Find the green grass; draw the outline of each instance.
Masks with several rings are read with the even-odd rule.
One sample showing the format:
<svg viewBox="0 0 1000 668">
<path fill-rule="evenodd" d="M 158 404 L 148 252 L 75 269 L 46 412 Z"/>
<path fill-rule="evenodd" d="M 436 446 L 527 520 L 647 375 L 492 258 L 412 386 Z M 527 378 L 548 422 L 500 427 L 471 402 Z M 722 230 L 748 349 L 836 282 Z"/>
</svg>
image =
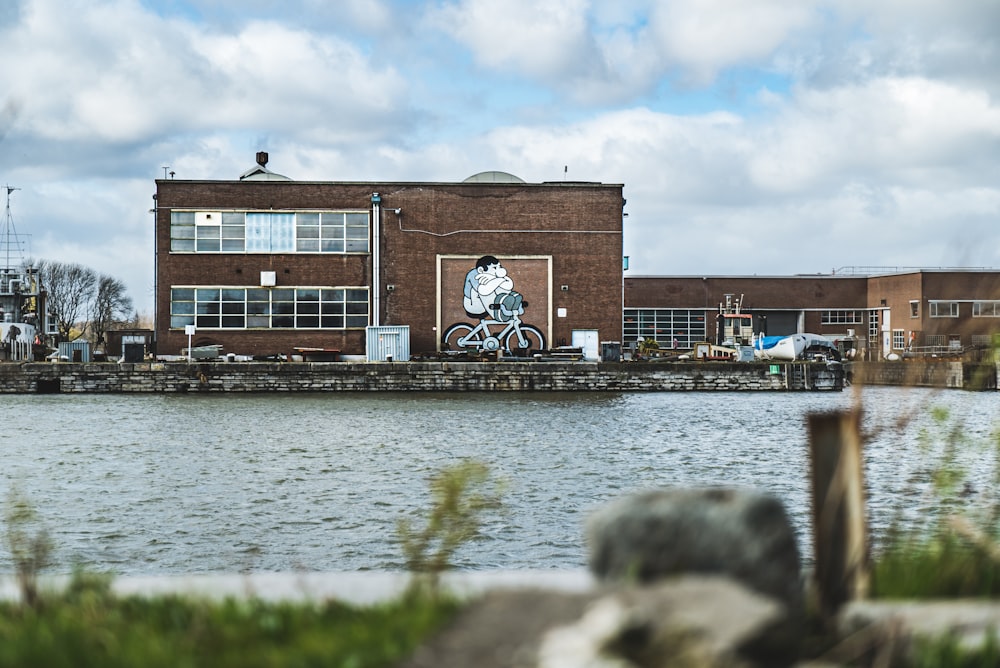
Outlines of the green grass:
<svg viewBox="0 0 1000 668">
<path fill-rule="evenodd" d="M 34 607 L 16 603 L 0 604 L 0 666 L 95 667 L 107 668 L 141 666 L 145 668 L 224 667 L 340 666 L 354 668 L 391 665 L 412 652 L 430 634 L 453 616 L 459 605 L 446 597 L 408 596 L 379 606 L 355 607 L 333 602 L 318 605 L 279 603 L 237 599 L 215 602 L 177 597 L 113 597 L 105 586 L 71 586 L 67 594 L 42 596 Z"/>
<path fill-rule="evenodd" d="M 962 647 L 955 638 L 949 637 L 930 639 L 917 639 L 911 668 L 994 668 L 1000 664 L 1000 651 L 995 634 L 990 634 L 982 648 L 974 649 Z"/>
<path fill-rule="evenodd" d="M 943 534 L 922 539 L 913 538 L 892 544 L 874 563 L 872 582 L 872 595 L 877 598 L 911 598 L 915 599 L 977 597 L 994 598 L 1000 596 L 1000 564 L 981 549 L 971 545 L 954 536 Z"/>
</svg>

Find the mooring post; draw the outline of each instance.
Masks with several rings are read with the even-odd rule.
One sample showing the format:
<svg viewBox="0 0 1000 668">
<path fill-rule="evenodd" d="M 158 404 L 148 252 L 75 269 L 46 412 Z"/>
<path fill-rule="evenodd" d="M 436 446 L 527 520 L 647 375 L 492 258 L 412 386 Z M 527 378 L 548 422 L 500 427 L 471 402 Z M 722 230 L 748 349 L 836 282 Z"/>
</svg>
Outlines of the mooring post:
<svg viewBox="0 0 1000 668">
<path fill-rule="evenodd" d="M 811 463 L 815 569 L 815 581 L 820 612 L 827 619 L 831 619 L 845 602 L 865 598 L 869 592 L 870 574 L 862 469 L 859 414 L 856 410 L 808 415 Z"/>
</svg>

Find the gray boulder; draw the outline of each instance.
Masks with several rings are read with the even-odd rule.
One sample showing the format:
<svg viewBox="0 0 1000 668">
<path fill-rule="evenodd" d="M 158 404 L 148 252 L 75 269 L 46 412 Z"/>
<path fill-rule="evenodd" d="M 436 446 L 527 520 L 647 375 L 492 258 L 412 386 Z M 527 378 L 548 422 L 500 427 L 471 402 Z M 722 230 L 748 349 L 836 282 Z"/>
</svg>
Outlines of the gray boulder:
<svg viewBox="0 0 1000 668">
<path fill-rule="evenodd" d="M 728 575 L 751 589 L 775 599 L 788 608 L 790 614 L 798 616 L 803 606 L 799 553 L 794 532 L 781 502 L 773 496 L 750 490 L 719 488 L 677 488 L 650 491 L 622 498 L 595 512 L 587 521 L 590 569 L 601 579 L 645 583 L 667 576 L 690 573 Z"/>
<path fill-rule="evenodd" d="M 623 587 L 584 594 L 522 590 L 491 592 L 473 602 L 448 626 L 396 668 L 772 668 L 791 665 L 795 657 L 795 642 L 789 643 L 789 621 L 780 603 L 751 591 L 729 578 L 690 576 L 663 581 L 647 587 Z"/>
</svg>

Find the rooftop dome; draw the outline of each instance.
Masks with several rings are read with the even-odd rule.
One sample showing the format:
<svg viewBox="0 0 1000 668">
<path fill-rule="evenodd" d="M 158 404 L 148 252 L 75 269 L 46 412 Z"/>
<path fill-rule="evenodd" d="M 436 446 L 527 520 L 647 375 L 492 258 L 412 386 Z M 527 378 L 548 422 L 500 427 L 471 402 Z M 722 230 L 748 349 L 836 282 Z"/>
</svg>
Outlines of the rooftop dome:
<svg viewBox="0 0 1000 668">
<path fill-rule="evenodd" d="M 292 181 L 289 177 L 271 171 L 259 166 L 257 166 L 240 175 L 240 180 L 267 181 Z"/>
<path fill-rule="evenodd" d="M 507 172 L 499 171 L 485 171 L 473 175 L 465 179 L 463 183 L 526 183 L 523 179 Z"/>
</svg>

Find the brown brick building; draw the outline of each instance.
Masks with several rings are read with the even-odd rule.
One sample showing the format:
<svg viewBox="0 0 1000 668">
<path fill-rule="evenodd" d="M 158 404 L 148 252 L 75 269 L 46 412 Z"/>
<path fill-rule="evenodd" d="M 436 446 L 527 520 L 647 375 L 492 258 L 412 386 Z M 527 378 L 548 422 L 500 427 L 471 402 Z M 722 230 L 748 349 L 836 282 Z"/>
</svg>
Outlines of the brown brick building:
<svg viewBox="0 0 1000 668">
<path fill-rule="evenodd" d="M 990 346 L 993 337 L 1000 333 L 1000 272 L 989 270 L 927 270 L 786 276 L 644 276 L 626 277 L 623 341 L 627 344 L 642 338 L 654 338 L 663 347 L 689 348 L 697 340 L 721 341 L 722 333 L 717 321 L 722 305 L 740 303 L 742 311 L 752 315 L 754 332 L 775 335 L 808 332 L 848 342 L 873 360 L 905 351 L 935 353 L 958 349 Z"/>
<path fill-rule="evenodd" d="M 253 355 L 286 353 L 297 347 L 335 349 L 352 356 L 365 356 L 367 327 L 407 326 L 412 353 L 440 350 L 447 328 L 460 321 L 475 326 L 485 316 L 493 341 L 474 335 L 466 343 L 486 348 L 511 346 L 513 354 L 562 345 L 587 345 L 596 350 L 597 340 L 622 340 L 622 184 L 563 182 L 530 184 L 502 172 L 485 172 L 458 183 L 297 182 L 266 170 L 266 155 L 259 155 L 257 165 L 238 180 L 200 181 L 156 180 L 156 353 L 177 354 L 187 345 L 186 326 L 195 325 L 193 345 L 221 345 L 224 352 Z M 490 267 L 476 267 L 484 256 L 494 260 Z M 470 283 L 477 292 L 467 304 Z"/>
</svg>

